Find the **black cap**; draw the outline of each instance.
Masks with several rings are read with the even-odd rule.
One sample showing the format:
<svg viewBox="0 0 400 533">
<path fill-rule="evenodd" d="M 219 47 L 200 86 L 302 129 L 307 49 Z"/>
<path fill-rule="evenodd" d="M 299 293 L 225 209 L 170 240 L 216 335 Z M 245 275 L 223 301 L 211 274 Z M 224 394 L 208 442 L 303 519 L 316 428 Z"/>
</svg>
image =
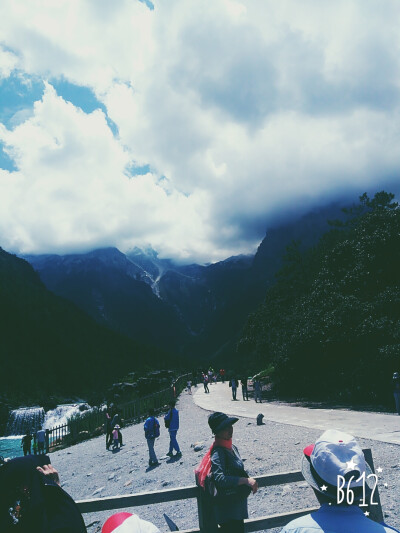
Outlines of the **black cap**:
<svg viewBox="0 0 400 533">
<path fill-rule="evenodd" d="M 233 425 L 235 423 L 239 420 L 237 417 L 229 417 L 225 414 L 221 412 L 215 412 L 208 416 L 208 423 L 211 429 L 213 434 L 215 434 L 229 426 Z"/>
</svg>

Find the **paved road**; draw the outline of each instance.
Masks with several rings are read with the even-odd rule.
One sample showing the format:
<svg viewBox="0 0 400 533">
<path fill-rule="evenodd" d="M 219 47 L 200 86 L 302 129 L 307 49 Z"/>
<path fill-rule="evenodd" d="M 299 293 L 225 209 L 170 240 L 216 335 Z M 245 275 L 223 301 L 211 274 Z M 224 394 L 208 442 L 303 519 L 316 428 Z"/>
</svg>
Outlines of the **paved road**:
<svg viewBox="0 0 400 533">
<path fill-rule="evenodd" d="M 218 383 L 209 386 L 210 394 L 205 394 L 202 386 L 194 388 L 193 400 L 201 408 L 211 411 L 221 411 L 227 414 L 243 417 L 254 418 L 261 412 L 266 420 L 299 426 L 324 430 L 332 428 L 341 430 L 356 436 L 394 444 L 400 444 L 400 417 L 396 414 L 381 414 L 338 409 L 317 409 L 293 406 L 276 402 L 255 403 L 253 399 L 243 402 L 240 387 L 238 390 L 237 401 L 232 400 L 231 390 L 227 384 Z"/>
</svg>

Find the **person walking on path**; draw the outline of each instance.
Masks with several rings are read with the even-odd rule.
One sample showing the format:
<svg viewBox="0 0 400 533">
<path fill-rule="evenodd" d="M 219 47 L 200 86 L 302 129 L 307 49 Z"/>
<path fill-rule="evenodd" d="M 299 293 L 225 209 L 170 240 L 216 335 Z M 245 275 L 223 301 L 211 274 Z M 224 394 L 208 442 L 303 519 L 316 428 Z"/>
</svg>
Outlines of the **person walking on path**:
<svg viewBox="0 0 400 533">
<path fill-rule="evenodd" d="M 192 394 L 191 387 L 192 387 L 192 383 L 191 380 L 188 380 L 187 383 L 187 389 L 189 394 Z"/>
<path fill-rule="evenodd" d="M 239 419 L 235 417 L 228 417 L 225 413 L 215 412 L 208 417 L 208 424 L 215 437 L 215 441 L 195 471 L 198 484 L 204 488 L 207 476 L 211 473 L 217 492 L 217 497 L 213 498 L 215 518 L 220 527 L 219 531 L 229 533 L 244 533 L 244 519 L 248 518 L 247 499 L 250 493 L 256 493 L 258 489 L 257 481 L 246 474 L 243 463 L 236 446 L 232 444 L 233 426 Z"/>
<path fill-rule="evenodd" d="M 108 411 L 108 409 L 105 414 L 105 420 L 106 440 L 106 449 L 109 450 L 109 448 L 112 442 L 112 424 L 111 417 Z"/>
<path fill-rule="evenodd" d="M 36 434 L 36 438 L 38 447 L 38 454 L 40 455 L 45 453 L 45 444 L 46 440 L 45 435 L 45 429 L 44 431 L 41 425 L 40 427 Z"/>
<path fill-rule="evenodd" d="M 170 457 L 174 457 L 173 450 L 177 451 L 175 457 L 179 457 L 178 458 L 182 456 L 177 439 L 177 434 L 179 427 L 179 413 L 175 406 L 175 401 L 170 401 L 170 408 L 168 412 L 164 417 L 165 426 L 168 428 L 170 437 L 169 451 L 166 455 Z"/>
<path fill-rule="evenodd" d="M 22 438 L 21 442 L 21 446 L 23 449 L 24 456 L 29 455 L 27 454 L 31 455 L 31 446 L 32 436 L 29 432 Z"/>
<path fill-rule="evenodd" d="M 396 409 L 399 416 L 400 414 L 400 377 L 398 372 L 394 372 L 393 377 L 393 392 L 395 401 Z"/>
<path fill-rule="evenodd" d="M 155 439 L 160 436 L 160 425 L 157 419 L 154 415 L 154 410 L 152 407 L 149 411 L 149 416 L 146 420 L 144 424 L 144 429 L 149 451 L 149 466 L 155 466 L 160 464 L 158 461 L 154 448 L 155 443 Z"/>
<path fill-rule="evenodd" d="M 260 380 L 257 377 L 254 383 L 255 399 L 256 404 L 258 399 L 260 403 L 262 403 L 262 399 L 261 392 L 262 388 Z"/>
<path fill-rule="evenodd" d="M 209 375 L 205 374 L 204 373 L 203 378 L 204 392 L 207 393 L 209 393 L 208 382 L 208 376 Z"/>
<path fill-rule="evenodd" d="M 248 393 L 247 382 L 247 378 L 242 378 L 241 380 L 242 392 L 243 400 L 247 400 L 248 402 Z"/>
<path fill-rule="evenodd" d="M 231 387 L 232 391 L 232 400 L 235 401 L 238 399 L 236 398 L 237 394 L 238 380 L 235 378 L 231 378 L 229 382 L 229 387 Z"/>
<path fill-rule="evenodd" d="M 313 490 L 321 506 L 319 510 L 294 520 L 284 527 L 281 533 L 386 533 L 396 530 L 388 526 L 376 522 L 367 517 L 373 508 L 362 507 L 358 504 L 363 501 L 369 504 L 373 498 L 374 483 L 371 470 L 358 443 L 353 436 L 337 430 L 326 430 L 316 442 L 303 450 L 302 473 L 304 478 Z M 346 480 L 342 493 L 347 495 L 340 501 L 340 488 L 341 479 Z M 352 497 L 349 497 L 348 491 L 352 491 Z"/>
</svg>

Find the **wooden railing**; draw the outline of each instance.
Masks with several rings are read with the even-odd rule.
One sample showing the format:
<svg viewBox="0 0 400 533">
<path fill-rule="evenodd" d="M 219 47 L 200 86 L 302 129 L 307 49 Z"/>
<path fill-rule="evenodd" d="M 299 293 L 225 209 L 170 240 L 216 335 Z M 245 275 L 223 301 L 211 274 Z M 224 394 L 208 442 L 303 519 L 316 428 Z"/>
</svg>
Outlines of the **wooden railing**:
<svg viewBox="0 0 400 533">
<path fill-rule="evenodd" d="M 197 498 L 199 528 L 182 530 L 182 533 L 212 533 L 217 532 L 217 525 L 214 519 L 211 499 L 207 497 L 202 489 L 194 485 L 192 486 L 126 495 L 76 501 L 81 513 L 89 513 L 107 510 L 126 509 L 132 507 Z M 267 530 L 278 527 L 282 527 L 292 520 L 309 513 L 317 511 L 320 507 L 310 507 L 286 513 L 282 513 L 245 520 L 245 532 L 252 532 Z M 254 477 L 260 488 L 304 481 L 301 471 L 291 471 L 287 472 Z M 376 487 L 374 499 L 378 504 L 367 508 L 372 519 L 378 522 L 383 522 L 383 516 L 378 489 Z M 363 449 L 364 455 L 374 473 L 374 467 L 371 450 Z"/>
</svg>

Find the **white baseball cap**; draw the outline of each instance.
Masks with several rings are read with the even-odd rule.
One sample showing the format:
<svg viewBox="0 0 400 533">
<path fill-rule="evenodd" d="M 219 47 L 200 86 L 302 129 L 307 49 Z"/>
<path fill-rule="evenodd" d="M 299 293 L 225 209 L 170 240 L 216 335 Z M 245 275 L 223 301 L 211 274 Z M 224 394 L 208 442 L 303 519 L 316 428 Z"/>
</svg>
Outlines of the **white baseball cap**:
<svg viewBox="0 0 400 533">
<path fill-rule="evenodd" d="M 361 448 L 353 436 L 337 430 L 326 430 L 313 445 L 307 446 L 304 450 L 302 469 L 303 476 L 310 485 L 317 490 L 328 496 L 335 491 L 329 490 L 338 486 L 338 476 L 342 476 L 348 482 L 353 475 L 353 477 L 350 483 L 351 488 L 362 487 L 363 481 L 360 477 L 365 472 L 366 482 L 368 485 L 368 475 L 372 473 L 371 469 L 366 461 Z M 321 485 L 328 484 L 328 490 L 321 491 Z"/>
<path fill-rule="evenodd" d="M 125 512 L 119 512 L 109 517 L 102 527 L 102 533 L 161 533 L 157 527 L 150 522 L 140 519 L 138 515 Z"/>
</svg>

